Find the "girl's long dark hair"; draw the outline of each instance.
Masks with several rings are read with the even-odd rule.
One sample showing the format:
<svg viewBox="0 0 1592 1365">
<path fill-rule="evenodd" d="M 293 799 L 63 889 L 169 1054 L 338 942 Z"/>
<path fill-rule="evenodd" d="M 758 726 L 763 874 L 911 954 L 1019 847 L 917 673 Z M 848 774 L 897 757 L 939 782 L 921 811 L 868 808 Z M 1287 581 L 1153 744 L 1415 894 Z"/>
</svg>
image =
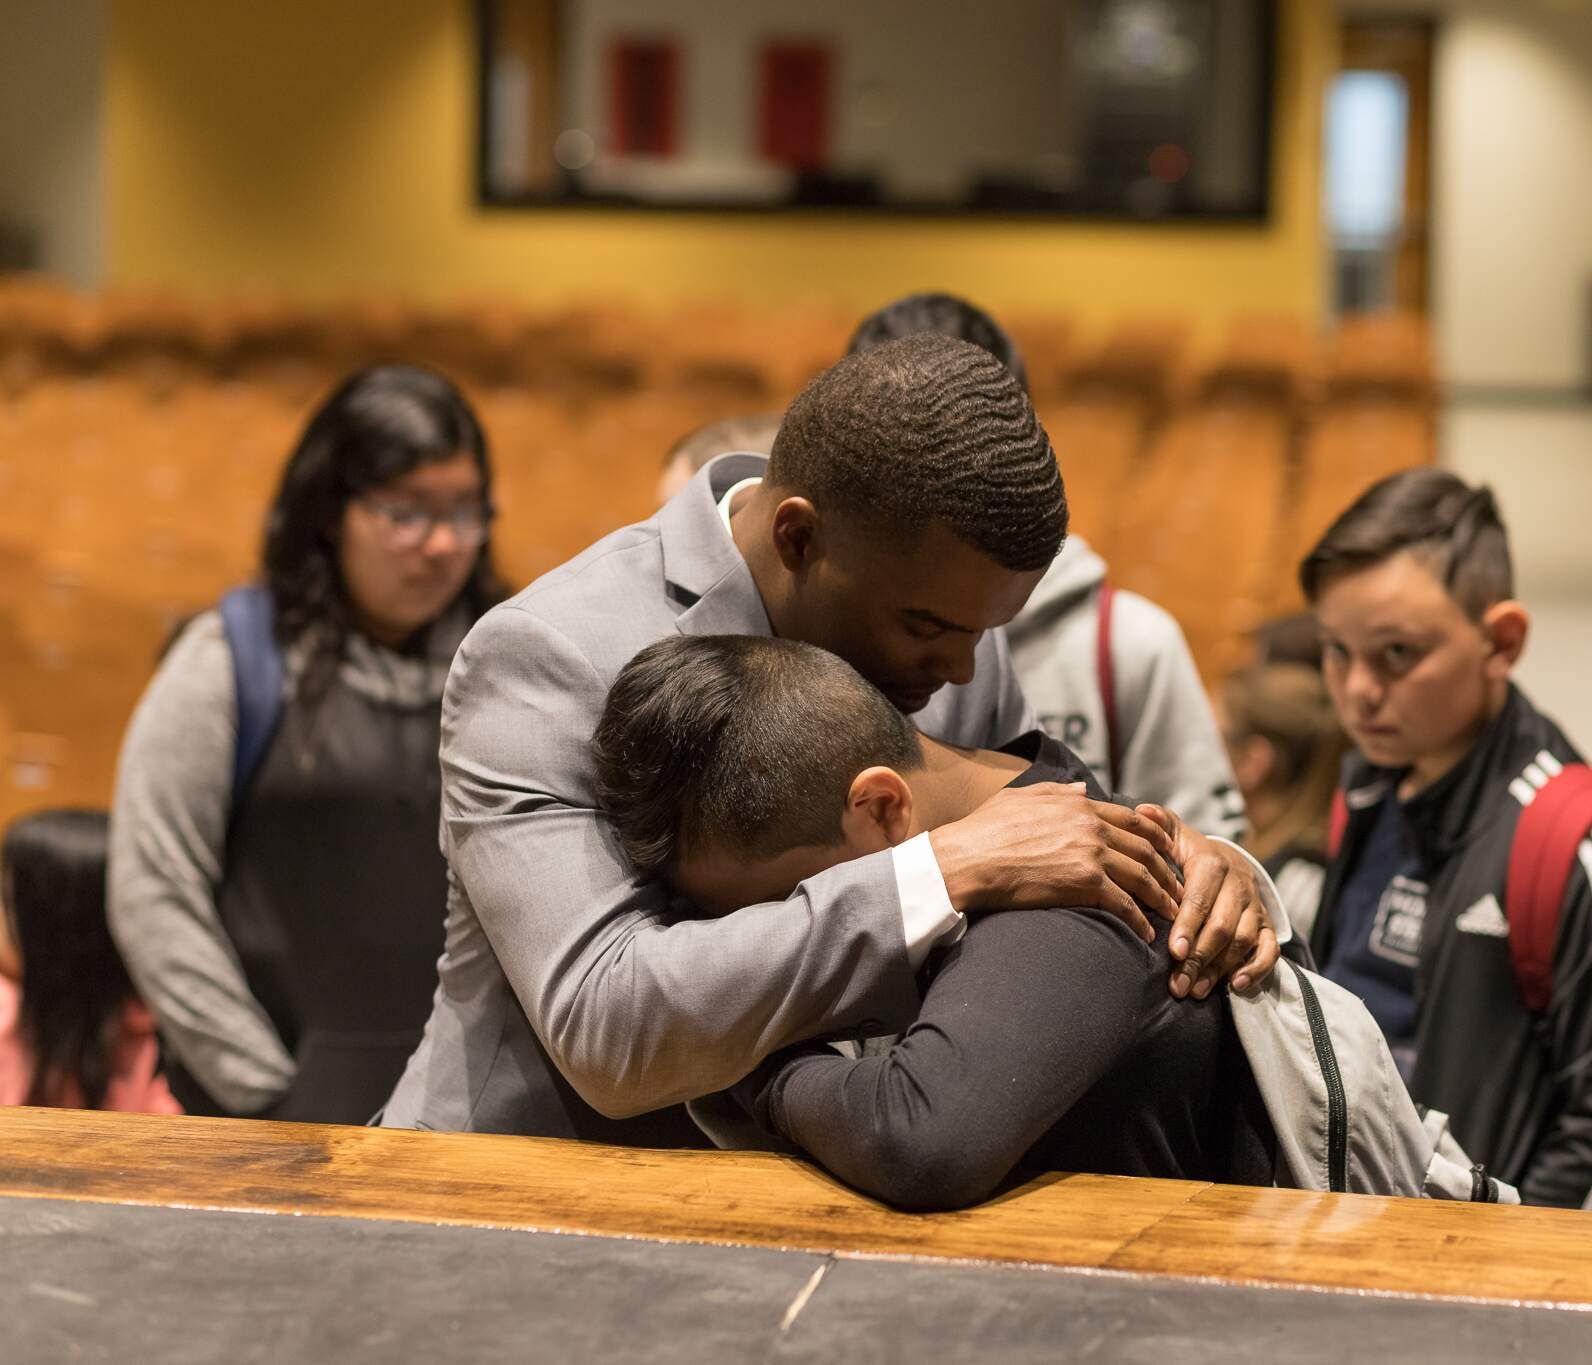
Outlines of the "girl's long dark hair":
<svg viewBox="0 0 1592 1365">
<path fill-rule="evenodd" d="M 420 466 L 468 452 L 481 473 L 483 497 L 490 503 L 492 473 L 485 438 L 473 410 L 458 389 L 443 376 L 417 367 L 394 365 L 363 369 L 349 376 L 313 415 L 288 462 L 268 518 L 263 557 L 264 580 L 275 602 L 278 638 L 285 645 L 306 637 L 308 646 L 301 696 L 313 702 L 331 680 L 355 620 L 339 569 L 335 537 L 348 501 L 401 477 Z M 506 595 L 492 564 L 490 539 L 480 548 L 473 572 L 460 594 L 474 620 Z"/>
<path fill-rule="evenodd" d="M 95 810 L 49 810 L 23 817 L 10 826 L 0 847 L 0 896 L 6 907 L 22 962 L 20 1033 L 36 1062 L 25 1104 L 57 1106 L 73 1084 L 89 1109 L 101 1107 L 110 1080 L 122 1009 L 134 993 L 106 920 L 107 815 Z"/>
</svg>

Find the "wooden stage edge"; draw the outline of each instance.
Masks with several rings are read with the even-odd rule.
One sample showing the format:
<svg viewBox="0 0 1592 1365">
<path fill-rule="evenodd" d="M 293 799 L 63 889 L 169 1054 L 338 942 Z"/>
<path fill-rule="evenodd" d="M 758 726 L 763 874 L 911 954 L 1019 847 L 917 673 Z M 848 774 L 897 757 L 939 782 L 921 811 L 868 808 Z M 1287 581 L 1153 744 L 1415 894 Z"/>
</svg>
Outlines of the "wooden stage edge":
<svg viewBox="0 0 1592 1365">
<path fill-rule="evenodd" d="M 0 1196 L 281 1214 L 335 1216 L 679 1242 L 751 1245 L 854 1257 L 921 1258 L 1584 1310 L 1592 1307 L 1592 1214 L 1089 1175 L 1047 1175 L 976 1209 L 937 1215 L 902 1214 L 852 1192 L 804 1162 L 770 1154 L 652 1151 L 544 1139 L 23 1108 L 0 1109 Z"/>
</svg>

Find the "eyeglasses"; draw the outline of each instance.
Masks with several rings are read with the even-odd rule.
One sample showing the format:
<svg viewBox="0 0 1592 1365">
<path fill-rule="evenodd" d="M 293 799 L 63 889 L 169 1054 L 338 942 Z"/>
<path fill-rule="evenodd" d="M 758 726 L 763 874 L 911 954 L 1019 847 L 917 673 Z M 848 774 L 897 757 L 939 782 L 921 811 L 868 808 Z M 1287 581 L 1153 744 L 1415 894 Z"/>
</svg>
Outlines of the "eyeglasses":
<svg viewBox="0 0 1592 1365">
<path fill-rule="evenodd" d="M 439 524 L 447 523 L 461 549 L 475 549 L 485 543 L 497 509 L 486 503 L 465 504 L 440 512 L 412 503 L 389 501 L 369 496 L 358 499 L 377 516 L 382 528 L 383 539 L 394 551 L 411 551 L 426 545 Z"/>
</svg>

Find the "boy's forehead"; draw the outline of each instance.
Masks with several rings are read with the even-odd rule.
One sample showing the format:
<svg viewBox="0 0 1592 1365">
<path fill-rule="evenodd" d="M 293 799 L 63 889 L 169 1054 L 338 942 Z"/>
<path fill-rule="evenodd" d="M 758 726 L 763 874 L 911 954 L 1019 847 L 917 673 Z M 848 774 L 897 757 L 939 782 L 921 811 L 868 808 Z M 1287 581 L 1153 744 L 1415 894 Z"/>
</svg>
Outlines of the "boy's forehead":
<svg viewBox="0 0 1592 1365">
<path fill-rule="evenodd" d="M 1321 626 L 1331 631 L 1372 631 L 1385 627 L 1448 629 L 1470 624 L 1467 616 L 1439 577 L 1433 558 L 1406 550 L 1370 565 L 1335 575 L 1321 588 L 1314 611 Z"/>
</svg>

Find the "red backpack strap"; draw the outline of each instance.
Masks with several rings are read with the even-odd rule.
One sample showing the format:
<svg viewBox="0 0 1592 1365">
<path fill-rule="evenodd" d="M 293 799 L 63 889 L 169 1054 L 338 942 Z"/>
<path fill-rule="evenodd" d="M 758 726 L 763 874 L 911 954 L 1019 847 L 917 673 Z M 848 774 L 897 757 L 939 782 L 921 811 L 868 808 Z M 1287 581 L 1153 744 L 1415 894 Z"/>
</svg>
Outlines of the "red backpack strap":
<svg viewBox="0 0 1592 1365">
<path fill-rule="evenodd" d="M 1330 810 L 1327 847 L 1327 857 L 1334 858 L 1340 852 L 1347 829 L 1349 818 L 1349 810 L 1345 793 L 1341 788 L 1334 792 Z"/>
<path fill-rule="evenodd" d="M 1546 1010 L 1552 999 L 1554 955 L 1559 913 L 1581 842 L 1592 828 L 1592 769 L 1583 764 L 1566 765 L 1543 783 L 1522 810 L 1511 848 L 1506 887 L 1506 914 L 1515 973 L 1528 1008 L 1540 1012 Z"/>
<path fill-rule="evenodd" d="M 1098 599 L 1096 655 L 1098 687 L 1102 702 L 1112 789 L 1116 790 L 1121 784 L 1121 753 L 1112 650 L 1112 628 L 1113 608 L 1116 591 L 1110 583 L 1102 583 Z"/>
</svg>

